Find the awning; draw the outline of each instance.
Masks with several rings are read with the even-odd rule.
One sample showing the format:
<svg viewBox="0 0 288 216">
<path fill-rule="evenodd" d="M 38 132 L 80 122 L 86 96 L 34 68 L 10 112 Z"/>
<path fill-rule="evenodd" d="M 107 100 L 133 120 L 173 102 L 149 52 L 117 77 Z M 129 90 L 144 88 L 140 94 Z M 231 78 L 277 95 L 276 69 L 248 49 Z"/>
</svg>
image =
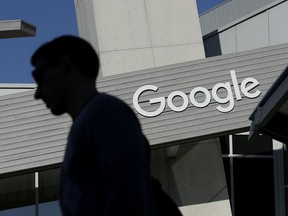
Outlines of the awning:
<svg viewBox="0 0 288 216">
<path fill-rule="evenodd" d="M 264 134 L 270 136 L 275 139 L 288 144 L 288 67 L 283 71 L 267 92 L 259 103 L 249 119 L 252 121 L 250 129 L 249 141 L 253 141 L 259 134 Z"/>
</svg>

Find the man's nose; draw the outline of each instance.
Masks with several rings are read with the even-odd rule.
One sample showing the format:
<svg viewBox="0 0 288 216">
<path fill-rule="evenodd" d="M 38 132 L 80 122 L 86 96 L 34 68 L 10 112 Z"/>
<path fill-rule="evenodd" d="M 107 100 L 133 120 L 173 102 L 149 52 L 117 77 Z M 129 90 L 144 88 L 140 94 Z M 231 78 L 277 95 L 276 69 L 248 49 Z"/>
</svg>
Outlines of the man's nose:
<svg viewBox="0 0 288 216">
<path fill-rule="evenodd" d="M 41 89 L 38 87 L 37 86 L 34 96 L 35 99 L 41 99 L 42 97 Z"/>
</svg>

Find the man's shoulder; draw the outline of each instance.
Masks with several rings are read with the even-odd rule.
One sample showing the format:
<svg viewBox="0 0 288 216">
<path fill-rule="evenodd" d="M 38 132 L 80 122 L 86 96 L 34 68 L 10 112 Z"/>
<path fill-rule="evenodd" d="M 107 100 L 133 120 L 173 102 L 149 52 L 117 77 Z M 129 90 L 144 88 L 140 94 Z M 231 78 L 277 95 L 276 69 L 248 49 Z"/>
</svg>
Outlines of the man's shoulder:
<svg viewBox="0 0 288 216">
<path fill-rule="evenodd" d="M 94 98 L 97 100 L 110 101 L 114 101 L 121 102 L 119 101 L 124 102 L 122 101 L 118 98 L 117 97 L 107 93 L 102 92 L 98 92 L 95 96 Z"/>
<path fill-rule="evenodd" d="M 112 95 L 105 93 L 97 93 L 87 104 L 82 111 L 82 114 L 89 115 L 104 116 L 106 117 L 111 115 L 111 117 L 121 113 L 127 113 L 125 114 L 136 116 L 136 115 L 132 108 L 124 101 Z"/>
<path fill-rule="evenodd" d="M 105 93 L 98 93 L 93 97 L 92 101 L 91 101 L 94 106 L 99 108 L 103 108 L 102 106 L 118 106 L 120 105 L 125 106 L 129 107 L 128 106 L 125 102 L 118 98 L 112 95 Z"/>
<path fill-rule="evenodd" d="M 79 114 L 75 120 L 73 125 L 75 125 L 74 127 L 79 129 L 80 128 L 84 129 L 86 127 L 83 125 L 90 125 L 88 126 L 94 125 L 94 126 L 99 124 L 103 126 L 103 122 L 105 123 L 109 118 L 113 118 L 113 116 L 118 114 L 118 109 L 122 109 L 123 111 L 123 107 L 127 106 L 128 107 L 125 102 L 122 101 L 116 97 L 106 93 L 97 93 L 90 98 L 83 107 Z"/>
<path fill-rule="evenodd" d="M 133 125 L 133 128 L 141 128 L 137 117 L 135 113 L 131 107 L 124 101 L 112 95 L 105 93 L 97 93 L 91 98 L 85 107 L 84 107 L 79 115 L 74 122 L 75 127 L 78 126 L 83 129 L 83 128 L 94 126 L 94 127 L 105 128 L 106 126 L 111 128 L 111 124 L 112 125 L 119 128 L 119 125 Z"/>
</svg>

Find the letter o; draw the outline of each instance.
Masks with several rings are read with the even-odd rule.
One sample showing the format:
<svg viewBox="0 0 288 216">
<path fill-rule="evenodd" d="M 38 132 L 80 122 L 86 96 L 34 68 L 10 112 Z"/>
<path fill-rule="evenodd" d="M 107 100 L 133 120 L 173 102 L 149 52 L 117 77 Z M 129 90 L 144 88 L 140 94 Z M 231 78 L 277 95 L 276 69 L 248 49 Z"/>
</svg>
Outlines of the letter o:
<svg viewBox="0 0 288 216">
<path fill-rule="evenodd" d="M 167 99 L 167 103 L 170 108 L 174 111 L 179 112 L 184 111 L 188 106 L 188 102 L 189 104 L 188 98 L 186 94 L 180 91 L 175 91 L 171 93 L 170 93 Z M 180 106 L 175 106 L 173 103 L 173 98 L 177 96 L 178 96 L 182 98 L 183 100 L 183 104 Z"/>
<path fill-rule="evenodd" d="M 201 108 L 205 107 L 209 104 L 211 100 L 211 96 L 209 92 L 206 88 L 202 87 L 197 87 L 193 89 L 192 90 L 190 93 L 190 99 L 191 103 L 197 107 Z M 195 96 L 197 92 L 201 92 L 204 93 L 205 97 L 206 97 L 204 101 L 202 102 L 198 102 L 195 100 Z"/>
</svg>

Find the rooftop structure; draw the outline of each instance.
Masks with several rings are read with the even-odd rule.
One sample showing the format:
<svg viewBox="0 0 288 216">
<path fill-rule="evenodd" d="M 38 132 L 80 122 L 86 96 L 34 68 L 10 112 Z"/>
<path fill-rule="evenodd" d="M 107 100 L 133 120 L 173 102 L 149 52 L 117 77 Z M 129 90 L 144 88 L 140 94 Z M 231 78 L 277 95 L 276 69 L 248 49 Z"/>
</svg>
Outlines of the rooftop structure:
<svg viewBox="0 0 288 216">
<path fill-rule="evenodd" d="M 0 39 L 7 38 L 30 37 L 36 35 L 36 27 L 33 25 L 23 20 L 3 20 L 5 21 L 0 21 Z"/>
</svg>

